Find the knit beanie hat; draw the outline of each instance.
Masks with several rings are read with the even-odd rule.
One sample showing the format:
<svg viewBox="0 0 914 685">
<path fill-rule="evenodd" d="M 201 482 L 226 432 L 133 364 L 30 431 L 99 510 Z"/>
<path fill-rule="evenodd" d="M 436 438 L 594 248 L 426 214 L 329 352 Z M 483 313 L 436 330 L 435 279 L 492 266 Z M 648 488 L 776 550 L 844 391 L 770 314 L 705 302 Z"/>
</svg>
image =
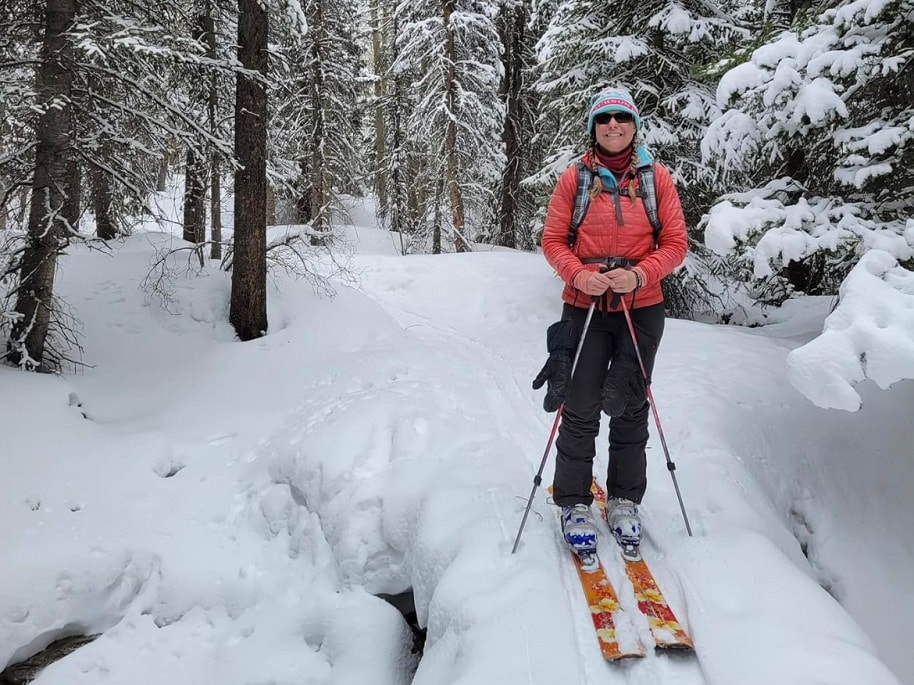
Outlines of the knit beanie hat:
<svg viewBox="0 0 914 685">
<path fill-rule="evenodd" d="M 600 113 L 614 111 L 627 112 L 633 115 L 636 131 L 640 131 L 640 118 L 638 109 L 630 93 L 622 88 L 607 88 L 600 92 L 591 99 L 587 124 L 587 132 L 592 134 L 595 116 Z"/>
</svg>

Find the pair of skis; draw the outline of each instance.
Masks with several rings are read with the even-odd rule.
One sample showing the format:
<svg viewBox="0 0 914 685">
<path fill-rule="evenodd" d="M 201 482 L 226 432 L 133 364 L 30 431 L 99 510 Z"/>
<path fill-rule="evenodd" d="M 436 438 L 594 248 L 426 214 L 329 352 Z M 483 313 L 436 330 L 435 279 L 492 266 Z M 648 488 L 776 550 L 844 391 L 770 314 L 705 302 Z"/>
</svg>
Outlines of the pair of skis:
<svg viewBox="0 0 914 685">
<path fill-rule="evenodd" d="M 577 554 L 569 552 L 572 556 L 591 615 L 602 654 L 608 660 L 643 657 L 645 653 L 645 646 L 637 639 L 630 644 L 622 644 L 616 637 L 616 618 L 622 610 L 614 590 L 599 560 L 594 567 L 583 567 Z M 647 565 L 643 559 L 631 560 L 620 554 L 623 559 L 627 576 L 632 585 L 639 609 L 647 619 L 657 650 L 690 650 L 694 647 L 691 639 L 679 623 L 664 597 Z M 594 480 L 592 487 L 594 498 L 600 509 L 602 517 L 606 520 L 606 494 Z"/>
</svg>

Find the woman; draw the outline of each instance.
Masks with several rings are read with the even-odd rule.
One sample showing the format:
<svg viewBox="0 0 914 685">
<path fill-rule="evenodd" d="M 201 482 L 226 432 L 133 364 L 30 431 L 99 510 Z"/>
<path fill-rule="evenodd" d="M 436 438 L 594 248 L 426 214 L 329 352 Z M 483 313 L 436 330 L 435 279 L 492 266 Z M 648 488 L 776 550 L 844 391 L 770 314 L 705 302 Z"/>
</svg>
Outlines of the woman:
<svg viewBox="0 0 914 685">
<path fill-rule="evenodd" d="M 590 490 L 596 438 L 600 428 L 601 408 L 610 415 L 607 513 L 611 528 L 626 555 L 637 558 L 642 533 L 638 508 L 646 489 L 646 449 L 649 406 L 645 395 L 643 377 L 619 299 L 624 298 L 629 307 L 645 369 L 650 375 L 664 326 L 664 307 L 660 281 L 685 260 L 687 241 L 682 208 L 669 172 L 651 159 L 638 140 L 641 124 L 638 108 L 627 90 L 611 87 L 592 98 L 587 121 L 589 144 L 581 160 L 593 172 L 588 209 L 570 246 L 569 237 L 579 173 L 574 164 L 560 176 L 549 203 L 542 242 L 544 256 L 566 284 L 562 295 L 564 303 L 562 321 L 549 328 L 550 359 L 534 383 L 534 388 L 550 381 L 544 406 L 552 412 L 565 402 L 558 436 L 553 494 L 555 503 L 561 507 L 564 538 L 579 555 L 590 556 L 596 551 L 596 533 L 590 507 L 593 498 Z M 639 189 L 639 168 L 653 166 L 660 230 L 656 238 Z M 573 354 L 592 300 L 596 308 L 585 337 L 573 380 L 568 378 Z"/>
</svg>

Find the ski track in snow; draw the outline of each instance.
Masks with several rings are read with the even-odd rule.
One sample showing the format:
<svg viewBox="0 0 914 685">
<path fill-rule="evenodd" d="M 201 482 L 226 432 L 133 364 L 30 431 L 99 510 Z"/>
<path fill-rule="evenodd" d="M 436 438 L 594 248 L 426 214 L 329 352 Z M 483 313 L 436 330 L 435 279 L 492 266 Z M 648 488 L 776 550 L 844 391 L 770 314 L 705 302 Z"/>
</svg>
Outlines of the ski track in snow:
<svg viewBox="0 0 914 685">
<path fill-rule="evenodd" d="M 688 365 L 697 358 L 714 359 L 712 378 L 738 377 L 745 373 L 746 356 L 715 355 L 715 347 L 745 340 L 743 331 L 714 329 L 715 337 L 696 336 L 695 343 L 706 347 L 695 353 L 678 343 L 680 322 L 670 322 L 655 374 L 654 392 L 674 461 L 688 468 L 677 471 L 697 540 L 719 538 L 717 520 L 723 512 L 733 511 L 732 500 L 740 493 L 740 506 L 756 515 L 770 507 L 755 485 L 747 486 L 751 478 L 740 470 L 740 458 L 707 443 L 713 432 L 695 433 L 683 415 L 682 408 L 701 407 L 713 417 L 713 402 L 722 401 L 754 411 L 753 403 L 736 398 L 709 401 L 707 369 Z M 382 284 L 385 265 L 373 264 L 366 269 L 363 290 L 412 334 L 432 346 L 446 347 L 470 362 L 478 387 L 486 387 L 483 401 L 500 429 L 526 427 L 524 446 L 545 442 L 553 416 L 544 416 L 536 403 L 540 398 L 519 382 L 539 369 L 513 349 L 506 353 L 481 339 L 498 340 L 491 329 L 480 334 L 475 327 L 497 323 L 457 317 L 422 298 L 411 298 L 407 305 L 388 288 L 371 288 L 375 268 Z M 571 561 L 563 559 L 562 583 L 570 603 L 579 656 L 579 683 L 625 682 L 631 685 L 723 683 L 732 677 L 726 658 L 707 650 L 712 641 L 697 639 L 697 653 L 690 657 L 650 653 L 644 660 L 607 665 L 601 657 Z M 694 584 L 689 577 L 691 564 L 683 563 L 695 550 L 682 557 L 684 529 L 652 416 L 648 458 L 650 487 L 645 522 L 656 533 L 646 543 L 647 557 L 658 583 L 683 625 L 695 636 L 701 625 L 691 626 L 690 615 L 701 616 L 701 594 L 708 592 L 707 583 Z M 641 615 L 620 561 L 605 565 L 627 616 L 646 644 L 653 644 L 647 624 Z M 809 564 L 800 554 L 795 540 L 768 513 L 772 525 L 771 534 L 792 561 L 809 572 Z M 747 676 L 754 668 L 786 675 L 782 669 L 773 669 L 761 654 L 753 654 L 738 671 Z M 399 282 L 402 288 L 434 289 L 434 279 L 421 277 L 422 269 L 413 269 L 413 279 Z M 605 471 L 605 437 L 601 431 L 595 470 L 599 478 Z M 541 448 L 525 449 L 533 474 L 543 453 Z M 728 488 L 717 494 L 696 484 L 718 481 Z M 665 380 L 673 378 L 677 381 L 672 391 L 665 389 Z M 543 479 L 548 484 L 554 450 Z M 505 319 L 518 317 L 509 309 Z M 493 286 L 497 298 L 505 292 Z M 530 538 L 535 522 L 524 534 Z M 668 551 L 667 540 L 677 542 Z M 793 682 L 788 675 L 780 682 Z M 550 514 L 548 524 L 556 524 Z"/>
<path fill-rule="evenodd" d="M 610 535 L 601 522 L 600 556 L 631 626 L 649 649 L 646 658 L 611 665 L 603 660 L 575 570 L 562 541 L 555 511 L 538 489 L 518 555 L 509 553 L 555 415 L 545 414 L 529 383 L 545 359 L 545 329 L 560 310 L 557 281 L 547 275 L 540 256 L 514 253 L 397 257 L 360 253 L 361 293 L 342 288 L 334 306 L 287 282 L 270 297 L 270 336 L 244 345 L 234 343 L 225 318 L 228 281 L 222 273 L 176 284 L 174 317 L 143 301 L 133 289 L 150 250 L 141 237 L 128 239 L 116 261 L 79 256 L 94 267 L 69 278 L 89 316 L 87 349 L 100 367 L 72 379 L 3 377 L 43 407 L 71 403 L 56 415 L 62 441 L 55 447 L 45 426 L 33 427 L 34 437 L 58 462 L 40 455 L 7 505 L 12 528 L 53 543 L 50 560 L 13 537 L 13 555 L 28 551 L 37 558 L 35 574 L 5 570 L 19 598 L 0 598 L 0 633 L 14 649 L 69 622 L 110 632 L 47 670 L 35 685 L 175 682 L 291 683 L 306 671 L 316 685 L 405 684 L 403 662 L 393 659 L 410 637 L 397 612 L 368 593 L 412 591 L 429 641 L 412 685 L 477 685 L 481 682 L 658 685 L 898 685 L 874 659 L 865 636 L 818 584 L 827 569 L 808 564 L 788 526 L 798 528 L 814 553 L 836 535 L 813 495 L 783 477 L 768 446 L 786 444 L 781 432 L 802 437 L 806 405 L 782 397 L 779 343 L 728 328 L 669 321 L 652 386 L 696 537 L 688 540 L 651 417 L 645 556 L 667 600 L 696 643 L 696 656 L 657 654 Z M 600 434 L 594 474 L 602 480 L 606 469 L 605 434 Z M 24 417 L 14 390 L 0 417 Z M 83 562 L 84 540 L 97 539 L 91 562 Z M 103 472 L 119 492 L 107 493 L 96 474 Z M 795 618 L 808 615 L 820 622 L 814 632 Z M 551 480 L 555 448 L 542 476 Z M 233 402 L 240 397 L 252 400 L 240 411 Z"/>
<path fill-rule="evenodd" d="M 601 531 L 600 555 L 624 611 L 617 617 L 623 624 L 617 627 L 622 641 L 636 633 L 646 647 L 645 658 L 608 663 L 601 654 L 593 625 L 573 563 L 567 557 L 553 505 L 547 505 L 549 523 L 553 525 L 564 593 L 571 608 L 578 659 L 578 673 L 568 675 L 568 681 L 596 685 L 610 681 L 634 685 L 708 685 L 694 655 L 656 654 L 652 647 L 654 642 L 646 620 L 638 608 L 631 585 L 625 576 L 623 563 L 616 553 L 616 546 L 607 530 Z M 548 415 L 546 421 L 530 421 L 530 417 L 543 416 L 541 408 L 534 403 L 507 399 L 528 396 L 529 390 L 521 388 L 516 375 L 504 373 L 513 363 L 512 359 L 491 346 L 456 327 L 442 323 L 432 316 L 404 307 L 386 292 L 379 293 L 368 288 L 365 292 L 407 330 L 432 347 L 447 346 L 477 366 L 481 365 L 479 387 L 485 388 L 485 404 L 492 409 L 498 428 L 515 430 L 518 424 L 531 423 L 546 436 L 554 415 Z M 519 520 L 508 522 L 498 515 L 499 527 L 503 538 L 513 540 Z M 657 579 L 676 577 L 662 570 L 655 572 Z M 678 617 L 685 611 L 671 600 Z M 538 468 L 538 461 L 531 458 L 531 467 Z M 543 498 L 543 488 L 537 490 L 536 497 Z M 606 563 L 605 556 L 611 557 L 611 563 Z"/>
</svg>

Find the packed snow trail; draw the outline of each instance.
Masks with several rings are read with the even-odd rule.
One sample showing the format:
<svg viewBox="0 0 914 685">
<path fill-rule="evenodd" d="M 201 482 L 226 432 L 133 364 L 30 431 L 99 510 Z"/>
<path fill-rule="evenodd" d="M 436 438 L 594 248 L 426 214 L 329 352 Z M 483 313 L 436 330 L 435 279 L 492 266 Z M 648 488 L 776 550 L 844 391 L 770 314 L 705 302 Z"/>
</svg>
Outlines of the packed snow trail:
<svg viewBox="0 0 914 685">
<path fill-rule="evenodd" d="M 747 360 L 763 366 L 777 344 L 742 331 L 669 320 L 653 387 L 697 536 L 688 540 L 653 425 L 649 456 L 649 491 L 644 508 L 649 539 L 646 546 L 658 581 L 691 629 L 698 648 L 692 662 L 663 655 L 625 666 L 620 682 L 645 683 L 809 682 L 809 671 L 796 668 L 796 658 L 815 665 L 822 682 L 853 683 L 861 681 L 832 660 L 829 634 L 810 633 L 807 623 L 794 621 L 794 613 L 829 616 L 825 625 L 837 625 L 862 647 L 846 656 L 856 669 L 870 670 L 866 682 L 895 683 L 891 675 L 866 650 L 869 642 L 843 611 L 810 577 L 812 572 L 796 541 L 774 514 L 737 455 L 721 450 L 712 430 L 695 432 L 695 413 L 704 414 L 716 400 L 725 403 L 711 421 L 727 417 L 728 399 L 716 387 L 717 379 L 731 380 L 747 374 Z M 478 380 L 472 386 L 494 385 L 501 397 L 487 393 L 486 403 L 498 426 L 510 426 L 531 471 L 519 484 L 502 483 L 502 489 L 524 497 L 546 438 L 551 417 L 542 413 L 540 393 L 531 393 L 528 383 L 545 358 L 543 337 L 547 326 L 559 315 L 556 281 L 523 276 L 525 269 L 537 270 L 538 256 L 496 252 L 485 254 L 416 257 L 398 260 L 361 258 L 363 291 L 432 346 L 447 346 L 470 361 Z M 572 605 L 581 664 L 580 682 L 605 682 L 608 667 L 599 655 L 582 599 Z M 638 612 L 620 562 L 606 564 L 628 612 Z M 530 538 L 553 526 L 551 511 L 538 504 L 539 517 L 531 518 Z M 388 289 L 389 282 L 406 283 L 386 272 L 409 268 L 410 298 Z M 766 643 L 785 650 L 786 660 L 772 659 Z M 598 449 L 596 472 L 605 472 L 605 446 Z M 575 584 L 574 570 L 564 569 L 562 585 Z M 442 267 L 442 260 L 461 261 L 461 270 Z M 713 371 L 698 361 L 713 359 Z M 441 292 L 461 293 L 442 300 Z M 550 480 L 552 458 L 544 479 Z M 764 570 L 778 568 L 773 578 Z M 525 537 L 524 545 L 540 544 Z"/>
<path fill-rule="evenodd" d="M 741 330 L 669 320 L 653 388 L 696 535 L 688 539 L 659 447 L 650 443 L 645 552 L 657 580 L 697 644 L 694 658 L 649 655 L 638 664 L 609 665 L 602 659 L 554 521 L 555 512 L 540 490 L 518 554 L 509 552 L 552 419 L 529 384 L 545 357 L 544 330 L 558 317 L 558 284 L 539 256 L 508 251 L 406 258 L 391 255 L 389 233 L 358 228 L 359 291 L 341 286 L 335 300 L 319 299 L 303 281 L 271 280 L 269 336 L 237 344 L 227 322 L 228 276 L 214 268 L 201 279 L 179 274 L 167 313 L 137 289 L 153 255 L 153 243 L 177 239 L 142 233 L 117 244 L 114 258 L 75 247 L 61 260 L 60 290 L 84 323 L 85 371 L 70 376 L 32 376 L 0 368 L 0 433 L 12 468 L 0 484 L 1 543 L 19 563 L 1 569 L 0 646 L 4 663 L 64 631 L 105 632 L 103 637 L 45 670 L 36 685 L 100 685 L 107 682 L 243 685 L 253 682 L 298 683 L 305 672 L 315 685 L 407 685 L 476 685 L 480 682 L 755 685 L 898 685 L 875 657 L 870 641 L 818 583 L 827 566 L 810 567 L 789 527 L 795 516 L 807 522 L 805 542 L 813 559 L 834 560 L 837 536 L 815 487 L 840 474 L 817 469 L 789 450 L 820 456 L 825 443 L 858 487 L 869 482 L 838 442 L 895 455 L 893 444 L 868 428 L 893 429 L 900 445 L 910 444 L 895 390 L 868 399 L 879 415 L 825 416 L 787 388 L 782 366 L 790 345 Z M 428 642 L 414 679 L 409 671 L 411 634 L 396 610 L 368 593 L 395 594 L 411 588 Z M 624 606 L 644 632 L 624 570 L 607 539 L 600 553 Z M 906 523 L 880 512 L 902 561 L 887 572 L 904 573 Z M 878 602 L 906 600 L 834 577 L 834 587 L 853 600 L 855 587 L 865 587 Z M 897 478 L 882 487 L 898 511 L 910 511 L 893 499 L 907 472 L 899 461 Z M 876 537 L 869 554 L 878 561 L 887 539 Z M 596 469 L 605 470 L 605 437 Z M 844 494 L 836 483 L 825 493 Z"/>
</svg>

